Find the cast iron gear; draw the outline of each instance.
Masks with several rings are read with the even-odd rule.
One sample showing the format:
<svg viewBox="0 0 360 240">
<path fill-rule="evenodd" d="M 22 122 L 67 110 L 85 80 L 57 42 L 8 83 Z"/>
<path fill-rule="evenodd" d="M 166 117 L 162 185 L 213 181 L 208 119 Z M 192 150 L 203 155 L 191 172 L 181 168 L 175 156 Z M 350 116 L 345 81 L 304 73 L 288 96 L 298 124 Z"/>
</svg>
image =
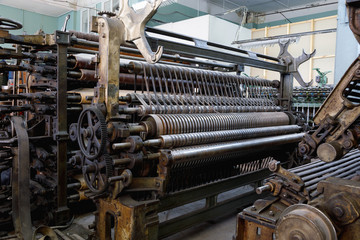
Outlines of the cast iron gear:
<svg viewBox="0 0 360 240">
<path fill-rule="evenodd" d="M 105 151 L 106 144 L 107 140 L 107 128 L 105 118 L 103 114 L 99 109 L 93 107 L 89 107 L 91 108 L 84 109 L 81 113 L 78 120 L 77 127 L 77 136 L 79 146 L 81 151 L 87 159 L 93 160 L 101 156 Z"/>
<path fill-rule="evenodd" d="M 99 158 L 94 160 L 90 160 L 85 157 L 82 158 L 82 170 L 85 182 L 90 190 L 94 193 L 99 194 L 104 192 L 108 188 L 109 184 L 109 178 L 113 176 L 113 169 L 112 158 L 106 152 Z"/>
<path fill-rule="evenodd" d="M 116 16 L 116 13 L 109 11 L 102 11 L 98 12 L 98 15 L 108 17 L 108 18 Z"/>
</svg>

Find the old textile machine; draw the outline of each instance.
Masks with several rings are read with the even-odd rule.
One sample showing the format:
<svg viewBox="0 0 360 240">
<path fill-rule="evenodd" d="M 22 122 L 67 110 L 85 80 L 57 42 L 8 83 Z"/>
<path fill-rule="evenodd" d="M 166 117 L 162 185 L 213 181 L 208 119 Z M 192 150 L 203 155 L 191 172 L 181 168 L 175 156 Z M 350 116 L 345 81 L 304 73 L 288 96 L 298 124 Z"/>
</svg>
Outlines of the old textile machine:
<svg viewBox="0 0 360 240">
<path fill-rule="evenodd" d="M 257 188 L 257 193 L 270 192 L 271 196 L 255 201 L 253 205 L 243 210 L 238 216 L 237 232 L 234 239 L 238 240 L 247 239 L 274 239 L 285 240 L 289 239 L 304 240 L 355 240 L 360 239 L 360 155 L 359 149 L 360 131 L 359 117 L 360 113 L 360 58 L 358 57 L 349 68 L 317 112 L 314 119 L 316 127 L 307 133 L 299 144 L 298 153 L 309 159 L 314 158 L 311 163 L 294 168 L 285 170 L 278 161 L 272 161 L 269 165 L 269 169 L 274 173 L 272 177 L 266 180 L 263 186 Z M 360 0 L 346 0 L 349 14 L 349 26 L 356 39 L 360 42 Z"/>
<path fill-rule="evenodd" d="M 293 151 L 302 137 L 299 117 L 291 112 L 292 75 L 304 86 L 306 85 L 297 71 L 299 65 L 314 54 L 293 58 L 287 51 L 287 43 L 281 45 L 281 52 L 277 58 L 211 43 L 152 28 L 145 29 L 145 24 L 155 13 L 161 1 L 155 1 L 136 13 L 125 1 L 120 1 L 122 5 L 118 13 L 104 12 L 92 19 L 91 30 L 97 34 L 75 32 L 57 31 L 53 34 L 15 35 L 8 31 L 21 28 L 21 24 L 8 19 L 0 19 L 0 43 L 4 44 L 0 50 L 2 86 L 0 112 L 0 161 L 1 185 L 0 219 L 1 235 L 30 240 L 34 229 L 40 225 L 64 225 L 87 204 L 93 205 L 87 211 L 94 211 L 96 221 L 89 226 L 94 237 L 105 239 L 160 239 L 200 222 L 214 218 L 248 205 L 257 199 L 253 186 L 269 175 L 268 164 L 273 158 L 283 163 L 298 163 Z M 249 66 L 280 72 L 280 80 L 268 80 L 237 75 L 245 66 Z M 159 220 L 159 213 L 200 200 L 204 201 L 201 208 L 171 219 Z M 231 198 L 221 199 L 219 194 L 246 185 L 251 185 L 251 191 L 236 191 Z M 177 43 L 177 38 L 188 43 Z"/>
</svg>

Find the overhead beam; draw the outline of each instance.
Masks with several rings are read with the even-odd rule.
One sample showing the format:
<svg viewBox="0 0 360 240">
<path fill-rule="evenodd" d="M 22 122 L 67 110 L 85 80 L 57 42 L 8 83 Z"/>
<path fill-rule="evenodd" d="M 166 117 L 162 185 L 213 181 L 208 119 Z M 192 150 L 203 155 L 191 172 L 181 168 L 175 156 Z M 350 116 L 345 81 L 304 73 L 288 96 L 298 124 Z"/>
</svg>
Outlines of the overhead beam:
<svg viewBox="0 0 360 240">
<path fill-rule="evenodd" d="M 241 44 L 257 42 L 263 41 L 280 39 L 287 38 L 298 37 L 310 35 L 323 34 L 335 32 L 337 31 L 337 28 L 330 28 L 332 29 L 328 29 L 313 31 L 298 33 L 281 35 L 268 37 L 251 39 L 245 40 L 233 41 L 232 44 Z"/>
</svg>

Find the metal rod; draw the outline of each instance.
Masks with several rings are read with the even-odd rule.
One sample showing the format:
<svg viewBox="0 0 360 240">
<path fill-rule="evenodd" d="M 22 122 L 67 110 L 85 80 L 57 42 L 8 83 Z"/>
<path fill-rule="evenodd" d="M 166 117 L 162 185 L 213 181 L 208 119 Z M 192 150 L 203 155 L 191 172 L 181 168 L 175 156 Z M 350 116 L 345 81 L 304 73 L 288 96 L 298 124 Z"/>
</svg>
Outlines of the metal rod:
<svg viewBox="0 0 360 240">
<path fill-rule="evenodd" d="M 127 164 L 131 162 L 131 159 L 129 158 L 124 158 L 122 159 L 114 159 L 113 162 L 114 166 L 123 165 Z"/>
<path fill-rule="evenodd" d="M 319 171 L 313 174 L 302 177 L 303 181 L 306 182 L 311 179 L 316 178 L 320 176 L 326 175 L 327 174 L 333 171 L 338 169 L 340 165 L 336 164 L 331 165 L 333 166 L 327 167 L 325 164 L 323 168 L 318 169 L 323 171 Z M 342 165 L 340 166 L 345 167 L 353 163 L 359 162 L 358 161 L 358 159 L 356 158 L 350 161 L 344 161 L 346 162 Z M 326 170 L 321 170 L 324 169 Z"/>
<path fill-rule="evenodd" d="M 309 175 L 309 174 L 317 172 L 324 169 L 328 169 L 334 166 L 340 166 L 338 165 L 342 163 L 346 162 L 345 163 L 354 158 L 356 158 L 360 157 L 360 153 L 357 154 L 351 155 L 334 162 L 328 163 L 321 161 L 320 164 L 314 165 L 313 164 L 309 170 L 305 169 L 303 170 L 305 171 L 298 172 L 297 175 L 300 176 L 300 177 Z M 322 165 L 321 167 L 317 167 L 318 165 Z"/>
<path fill-rule="evenodd" d="M 221 142 L 237 140 L 250 138 L 254 138 L 295 133 L 300 131 L 301 127 L 294 125 L 287 125 L 283 126 L 269 127 L 257 128 L 241 129 L 221 131 L 204 132 L 183 134 L 164 135 L 160 136 L 161 148 L 169 148 L 183 146 L 204 144 L 207 143 Z M 160 143 L 157 140 L 155 143 L 156 144 Z"/>
<path fill-rule="evenodd" d="M 305 183 L 305 187 L 307 187 L 332 176 L 336 176 L 337 174 L 341 173 L 350 169 L 352 169 L 356 168 L 357 165 L 358 167 L 358 159 L 354 159 L 356 160 L 351 161 L 352 164 L 344 168 L 339 169 L 337 167 L 334 167 L 333 170 L 338 169 L 335 171 L 328 174 L 326 174 L 320 177 L 318 177 L 310 181 L 306 181 Z"/>
<path fill-rule="evenodd" d="M 298 133 L 296 134 L 292 134 L 279 136 L 269 137 L 247 140 L 236 141 L 216 144 L 200 145 L 195 148 L 191 147 L 176 149 L 171 150 L 169 157 L 176 162 L 183 162 L 190 161 L 195 159 L 199 159 L 217 156 L 227 153 L 246 151 L 260 151 L 267 147 L 271 146 L 275 146 L 293 143 L 300 141 L 304 135 L 304 133 Z M 162 154 L 161 158 L 165 156 Z"/>
</svg>

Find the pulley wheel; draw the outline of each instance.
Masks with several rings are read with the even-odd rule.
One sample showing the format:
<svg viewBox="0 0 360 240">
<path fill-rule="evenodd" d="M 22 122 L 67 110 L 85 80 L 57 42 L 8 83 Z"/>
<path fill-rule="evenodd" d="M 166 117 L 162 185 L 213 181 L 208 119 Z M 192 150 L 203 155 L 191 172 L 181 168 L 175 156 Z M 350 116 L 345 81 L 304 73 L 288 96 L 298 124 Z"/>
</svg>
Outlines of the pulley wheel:
<svg viewBox="0 0 360 240">
<path fill-rule="evenodd" d="M 93 160 L 99 157 L 104 153 L 107 139 L 107 130 L 105 118 L 103 114 L 99 109 L 91 107 L 83 110 L 80 114 L 77 125 L 77 137 L 79 146 L 81 151 L 87 159 Z"/>
<path fill-rule="evenodd" d="M 316 208 L 309 205 L 301 204 L 297 204 L 287 208 L 281 215 L 277 224 L 275 233 L 278 240 L 337 240 L 337 235 L 335 229 L 328 217 L 322 212 Z"/>
<path fill-rule="evenodd" d="M 90 160 L 84 157 L 82 160 L 82 170 L 84 178 L 85 181 L 89 189 L 94 193 L 98 194 L 102 193 L 108 188 L 109 184 L 108 178 L 109 179 L 113 174 L 112 158 L 106 153 L 99 158 L 94 160 Z"/>
</svg>

